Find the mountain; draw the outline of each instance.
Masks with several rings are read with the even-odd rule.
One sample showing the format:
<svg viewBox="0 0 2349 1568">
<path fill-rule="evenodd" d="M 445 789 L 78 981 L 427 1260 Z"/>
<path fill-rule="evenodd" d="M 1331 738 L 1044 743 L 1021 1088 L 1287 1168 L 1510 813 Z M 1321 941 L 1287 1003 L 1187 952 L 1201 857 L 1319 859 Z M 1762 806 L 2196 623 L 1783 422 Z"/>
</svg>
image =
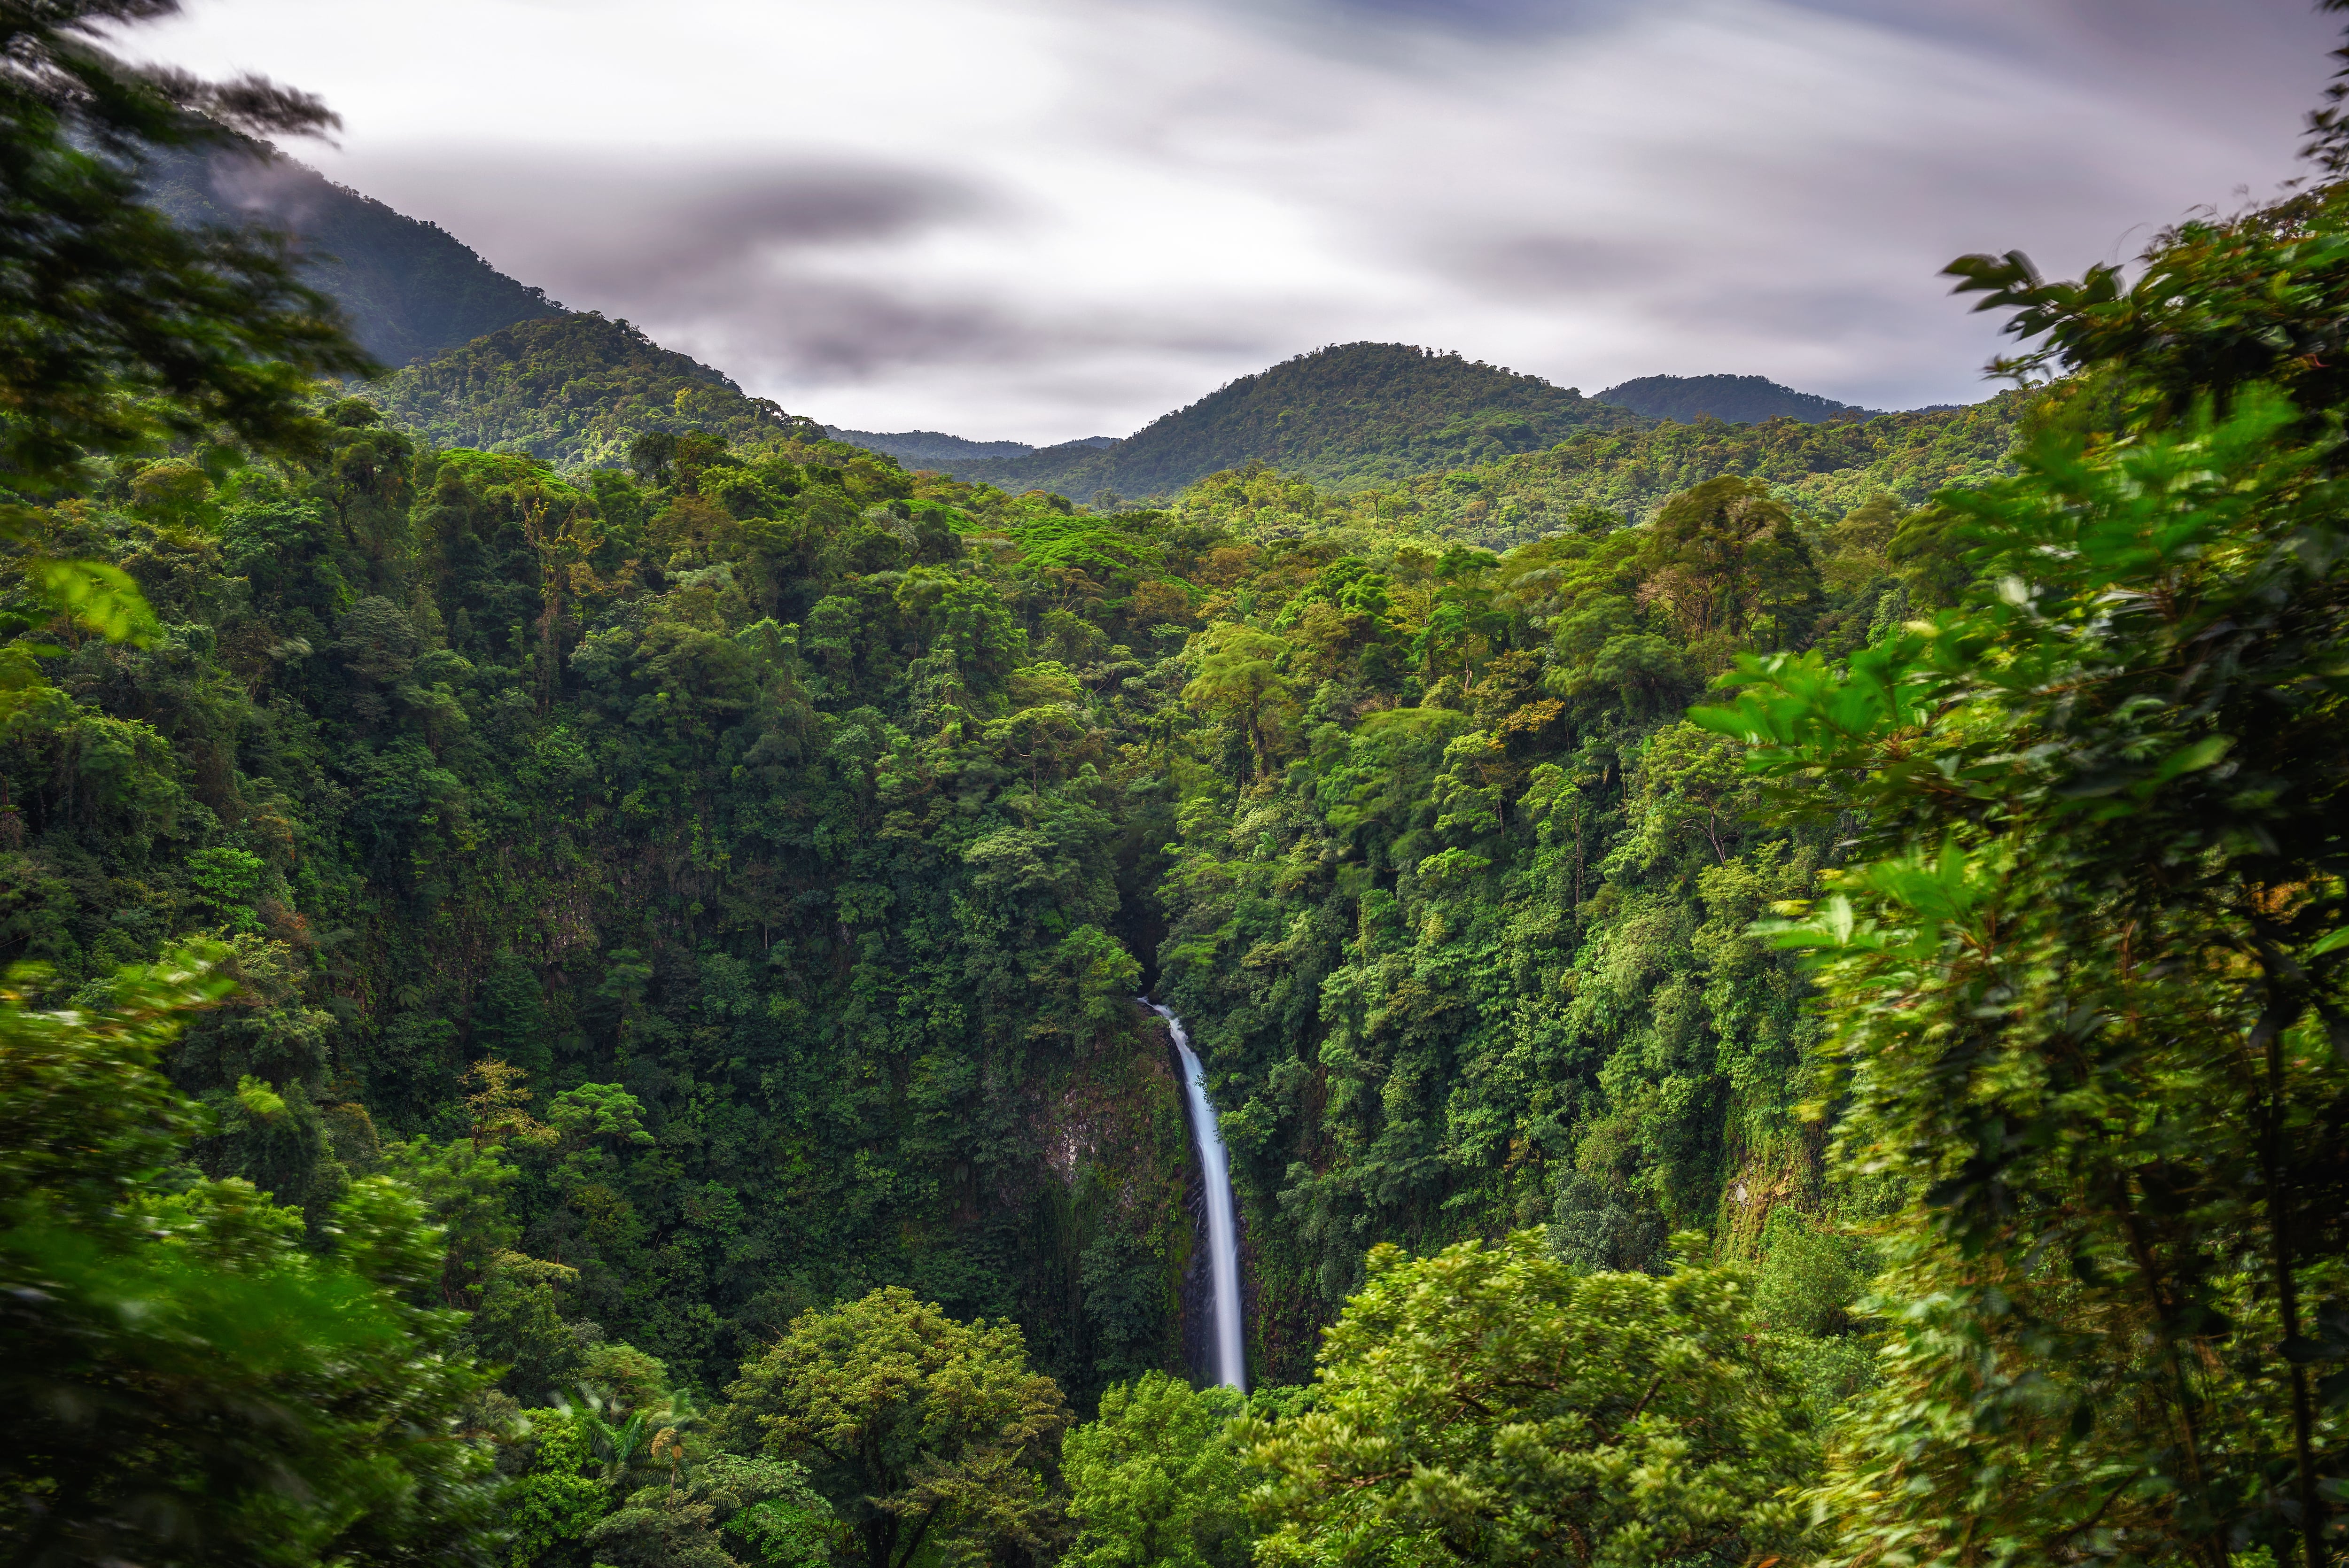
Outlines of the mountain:
<svg viewBox="0 0 2349 1568">
<path fill-rule="evenodd" d="M 833 439 L 907 460 L 939 462 L 1026 456 L 1037 449 L 1032 444 L 1013 440 L 978 441 L 935 431 L 922 430 L 885 433 L 827 427 L 827 432 Z"/>
<path fill-rule="evenodd" d="M 792 422 L 772 402 L 749 397 L 722 373 L 657 345 L 627 322 L 566 311 L 544 293 L 502 273 L 445 231 L 344 187 L 264 146 L 242 151 L 160 150 L 151 156 L 148 195 L 155 206 L 183 225 L 264 223 L 288 232 L 304 255 L 310 281 L 342 304 L 358 342 L 395 372 L 369 391 L 392 423 L 437 446 L 516 450 L 568 468 L 621 463 L 629 441 L 643 431 L 700 429 L 740 439 L 774 432 L 818 433 L 811 421 Z"/>
<path fill-rule="evenodd" d="M 1721 477 L 1759 480 L 1806 515 L 1837 518 L 1879 496 L 1918 506 L 1946 487 L 1977 487 L 2013 469 L 2009 458 L 2030 397 L 2010 390 L 1974 405 L 1806 424 L 1785 419 L 1751 424 L 1662 422 L 1630 432 L 1591 432 L 1538 451 L 1510 455 L 1490 463 L 1327 492 L 1247 469 L 1208 478 L 1180 498 L 1185 511 L 1241 516 L 1259 537 L 1290 538 L 1346 526 L 1381 533 L 1399 527 L 1500 551 L 1558 534 L 1648 521 L 1674 495 Z"/>
<path fill-rule="evenodd" d="M 539 290 L 503 274 L 446 231 L 337 184 L 298 162 L 254 143 L 248 152 L 165 149 L 153 154 L 148 191 L 152 203 L 183 226 L 265 223 L 289 232 L 307 260 L 308 281 L 342 304 L 358 341 L 386 366 L 398 366 L 526 319 L 560 315 L 564 308 Z"/>
<path fill-rule="evenodd" d="M 588 312 L 522 321 L 397 372 L 369 391 L 390 422 L 434 446 L 517 451 L 566 468 L 622 465 L 632 438 L 645 431 L 700 429 L 740 441 L 782 434 L 822 435 L 814 421 L 795 419 L 770 400 L 747 397 L 730 377 L 683 355 L 659 346 L 631 324 Z"/>
<path fill-rule="evenodd" d="M 1778 418 L 1791 418 L 1809 424 L 1878 412 L 1795 390 L 1759 376 L 1714 375 L 1686 377 L 1661 375 L 1632 379 L 1597 394 L 1598 399 L 1652 418 L 1691 423 L 1706 415 L 1731 423 L 1753 423 Z"/>
<path fill-rule="evenodd" d="M 1106 489 L 1128 496 L 1167 495 L 1208 474 L 1254 459 L 1328 483 L 1393 479 L 1543 448 L 1584 430 L 1637 428 L 1639 418 L 1542 379 L 1433 350 L 1393 344 L 1359 343 L 1323 348 L 1232 382 L 1189 407 L 1164 416 L 1130 438 L 1102 447 L 1078 441 L 1014 458 L 953 462 L 955 478 L 990 482 L 1016 491 L 1041 488 L 1081 498 Z"/>
<path fill-rule="evenodd" d="M 1032 444 L 1013 440 L 978 441 L 935 431 L 923 430 L 885 433 L 827 427 L 828 435 L 833 439 L 917 465 L 932 465 L 985 459 L 1024 457 L 1040 449 Z M 1117 437 L 1085 438 L 1067 445 L 1097 448 L 1116 445 Z"/>
</svg>

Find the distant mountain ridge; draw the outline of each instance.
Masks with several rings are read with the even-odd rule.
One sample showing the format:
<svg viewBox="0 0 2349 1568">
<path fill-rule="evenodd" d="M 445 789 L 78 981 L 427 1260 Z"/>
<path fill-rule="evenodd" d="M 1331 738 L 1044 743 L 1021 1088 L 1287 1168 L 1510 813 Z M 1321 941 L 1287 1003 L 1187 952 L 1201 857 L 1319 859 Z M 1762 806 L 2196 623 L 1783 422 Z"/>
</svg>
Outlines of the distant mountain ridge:
<svg viewBox="0 0 2349 1568">
<path fill-rule="evenodd" d="M 1794 389 L 1760 376 L 1713 375 L 1692 377 L 1656 375 L 1624 382 L 1596 394 L 1598 400 L 1620 407 L 1651 418 L 1689 423 L 1707 415 L 1728 423 L 1754 423 L 1777 418 L 1792 418 L 1809 424 L 1847 418 L 1867 418 L 1879 412 Z"/>
<path fill-rule="evenodd" d="M 957 479 L 984 480 L 1015 490 L 1044 488 L 1081 499 L 1104 490 L 1133 497 L 1172 494 L 1207 474 L 1254 459 L 1327 483 L 1398 478 L 1546 447 L 1582 430 L 1638 428 L 1640 417 L 1543 379 L 1410 345 L 1364 343 L 1328 346 L 1236 380 L 1198 401 L 1161 418 L 1130 438 L 1097 448 L 1073 442 L 1015 458 L 956 460 L 947 469 Z"/>
<path fill-rule="evenodd" d="M 152 153 L 148 191 L 151 203 L 180 224 L 234 227 L 258 222 L 288 232 L 308 259 L 307 280 L 342 305 L 357 340 L 384 365 L 396 367 L 459 346 L 520 321 L 561 315 L 564 308 L 540 290 L 504 274 L 446 231 L 327 180 L 314 170 L 257 143 L 249 143 L 245 152 L 160 148 Z"/>
<path fill-rule="evenodd" d="M 1028 456 L 1040 449 L 1033 444 L 1014 440 L 979 441 L 936 431 L 871 432 L 827 426 L 828 434 L 833 439 L 917 464 Z M 1114 445 L 1119 438 L 1105 436 L 1081 438 L 1063 445 L 1099 448 Z"/>
<path fill-rule="evenodd" d="M 788 415 L 771 400 L 748 397 L 730 377 L 682 354 L 661 347 L 632 325 L 589 312 L 522 321 L 389 376 L 369 390 L 388 420 L 436 446 L 519 451 L 564 468 L 624 466 L 633 438 L 647 431 L 706 430 L 738 441 L 788 434 L 823 438 L 823 426 Z"/>
<path fill-rule="evenodd" d="M 1092 437 L 1043 448 L 1015 440 L 979 441 L 934 430 L 877 432 L 821 426 L 747 394 L 729 377 L 598 313 L 574 313 L 495 268 L 446 232 L 336 183 L 257 143 L 247 154 L 161 150 L 151 166 L 150 200 L 179 222 L 267 222 L 285 229 L 311 258 L 311 280 L 342 304 L 361 344 L 397 371 L 371 389 L 390 419 L 433 444 L 522 451 L 569 469 L 625 463 L 628 443 L 644 431 L 700 429 L 743 440 L 781 434 L 834 439 L 961 479 L 1088 500 L 1107 490 L 1131 500 L 1172 496 L 1206 475 L 1258 462 L 1329 485 L 1379 483 L 1475 467 L 1586 436 L 1640 431 L 1661 419 L 1688 424 L 1708 416 L 1736 425 L 1787 417 L 1812 424 L 1873 414 L 1755 376 L 1642 377 L 1587 398 L 1577 389 L 1433 349 L 1364 342 L 1325 347 L 1238 378 L 1127 438 Z"/>
</svg>

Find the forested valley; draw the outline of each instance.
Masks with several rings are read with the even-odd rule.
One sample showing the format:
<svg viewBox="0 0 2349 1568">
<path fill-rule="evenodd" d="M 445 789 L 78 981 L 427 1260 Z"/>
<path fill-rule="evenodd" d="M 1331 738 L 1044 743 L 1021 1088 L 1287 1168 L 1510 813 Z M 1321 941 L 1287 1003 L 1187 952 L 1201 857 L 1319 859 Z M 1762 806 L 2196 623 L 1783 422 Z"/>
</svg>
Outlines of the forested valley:
<svg viewBox="0 0 2349 1568">
<path fill-rule="evenodd" d="M 2138 269 L 2050 283 L 2017 254 L 1955 263 L 1958 287 L 2013 323 L 2012 389 L 1968 408 L 1733 424 L 1640 416 L 1442 356 L 1361 344 L 1279 366 L 1133 438 L 1167 474 L 1305 384 L 1320 398 L 1288 466 L 1271 449 L 1136 502 L 957 479 L 846 444 L 600 315 L 536 315 L 386 377 L 270 236 L 158 213 L 145 162 L 325 123 L 299 94 L 132 74 L 96 49 L 97 5 L 9 10 L 0 180 L 32 223 L 0 231 L 0 1305 L 10 1407 L 0 1537 L 17 1563 L 779 1568 L 788 1564 L 2174 1564 L 2319 1568 L 2344 1554 L 2349 1389 L 2349 498 L 2340 475 L 2349 131 L 2316 115 L 2311 181 L 2271 204 L 2162 233 Z M 1144 995 L 1184 1019 L 1220 1118 L 1241 1224 L 1247 1388 L 1204 1374 L 1200 1179 L 1169 1036 Z"/>
</svg>

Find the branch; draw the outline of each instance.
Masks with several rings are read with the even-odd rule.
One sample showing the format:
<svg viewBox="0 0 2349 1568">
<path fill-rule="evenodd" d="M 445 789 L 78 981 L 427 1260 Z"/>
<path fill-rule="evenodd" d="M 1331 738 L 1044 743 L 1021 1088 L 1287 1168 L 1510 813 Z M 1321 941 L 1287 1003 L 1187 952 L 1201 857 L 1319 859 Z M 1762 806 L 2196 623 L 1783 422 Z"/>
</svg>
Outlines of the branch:
<svg viewBox="0 0 2349 1568">
<path fill-rule="evenodd" d="M 904 1553 L 898 1560 L 895 1568 L 907 1568 L 937 1512 L 937 1506 L 934 1507 L 924 1514 L 920 1524 L 916 1530 Z"/>
</svg>

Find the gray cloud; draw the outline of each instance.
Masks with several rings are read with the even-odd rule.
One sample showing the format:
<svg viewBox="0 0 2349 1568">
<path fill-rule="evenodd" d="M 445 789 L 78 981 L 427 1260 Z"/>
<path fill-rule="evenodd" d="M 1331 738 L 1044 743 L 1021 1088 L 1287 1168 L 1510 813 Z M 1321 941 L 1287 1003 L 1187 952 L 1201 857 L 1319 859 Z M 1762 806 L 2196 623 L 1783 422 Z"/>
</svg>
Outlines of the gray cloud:
<svg viewBox="0 0 2349 1568">
<path fill-rule="evenodd" d="M 452 230 L 506 270 L 574 304 L 625 316 L 796 410 L 864 428 L 922 427 L 1040 441 L 1126 429 L 1285 355 L 1357 337 L 1427 343 L 1590 388 L 1647 373 L 1756 372 L 1847 400 L 1891 407 L 1975 396 L 1997 325 L 1951 301 L 1938 269 L 1961 252 L 2022 247 L 2057 272 L 2123 256 L 2196 204 L 2229 206 L 2292 173 L 2300 115 L 2322 89 L 2333 28 L 2298 0 L 674 0 L 673 26 L 650 32 L 624 0 L 564 0 L 554 30 L 543 0 L 409 0 L 398 25 L 373 6 L 323 15 L 302 0 L 199 0 L 165 53 L 200 68 L 256 67 L 324 92 L 348 120 L 333 176 Z M 521 81 L 498 65 L 507 46 L 527 46 L 541 67 Z M 454 56 L 429 42 L 450 27 L 476 42 Z"/>
<path fill-rule="evenodd" d="M 1377 46 L 1381 40 L 1362 36 L 1365 27 L 1407 36 L 1449 36 L 1480 43 L 1510 42 L 1588 33 L 1618 26 L 1640 13 L 1686 0 L 1229 0 L 1236 14 L 1300 33 L 1315 46 L 1344 53 Z"/>
<path fill-rule="evenodd" d="M 1506 232 L 1485 236 L 1444 234 L 1426 249 L 1428 264 L 1438 273 L 1447 273 L 1466 284 L 1517 299 L 1536 302 L 1574 297 L 1591 290 L 1651 287 L 1658 277 L 1658 261 L 1653 245 L 1589 233 Z"/>
<path fill-rule="evenodd" d="M 652 161 L 481 157 L 453 149 L 384 169 L 383 177 L 404 189 L 417 191 L 512 249 L 547 264 L 565 253 L 587 287 L 626 286 L 647 281 L 657 288 L 757 255 L 817 252 L 903 242 L 945 227 L 1000 220 L 1008 204 L 977 180 L 945 170 L 826 160 Z"/>
</svg>

